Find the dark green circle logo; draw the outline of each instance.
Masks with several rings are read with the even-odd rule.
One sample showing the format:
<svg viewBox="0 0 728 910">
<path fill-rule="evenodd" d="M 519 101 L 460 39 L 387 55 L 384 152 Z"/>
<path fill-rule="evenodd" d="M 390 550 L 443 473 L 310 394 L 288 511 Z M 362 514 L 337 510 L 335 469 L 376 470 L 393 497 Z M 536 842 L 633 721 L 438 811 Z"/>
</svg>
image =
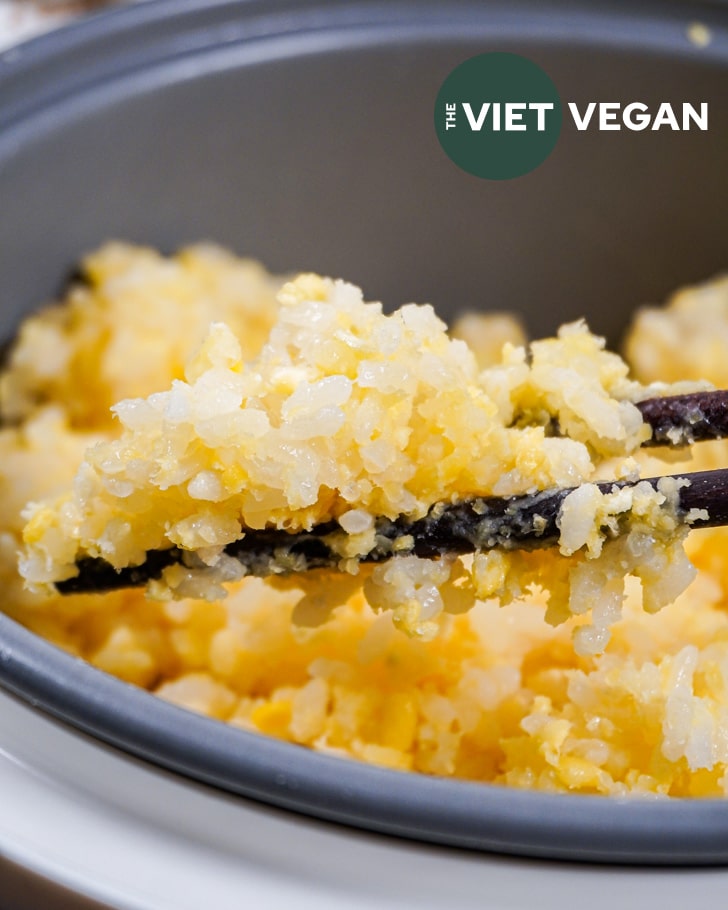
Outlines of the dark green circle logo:
<svg viewBox="0 0 728 910">
<path fill-rule="evenodd" d="M 495 180 L 509 179 L 529 173 L 541 164 L 553 150 L 559 136 L 562 119 L 561 102 L 554 83 L 544 71 L 531 61 L 517 54 L 496 52 L 482 54 L 469 59 L 455 68 L 445 80 L 437 96 L 434 119 L 439 141 L 449 158 L 463 170 L 477 177 Z"/>
</svg>

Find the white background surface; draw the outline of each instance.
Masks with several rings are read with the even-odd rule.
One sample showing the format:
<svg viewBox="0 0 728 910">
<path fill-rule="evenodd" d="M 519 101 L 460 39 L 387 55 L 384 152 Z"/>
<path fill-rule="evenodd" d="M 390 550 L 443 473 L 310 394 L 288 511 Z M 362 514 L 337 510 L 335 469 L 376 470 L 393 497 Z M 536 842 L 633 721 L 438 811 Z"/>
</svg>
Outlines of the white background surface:
<svg viewBox="0 0 728 910">
<path fill-rule="evenodd" d="M 486 910 L 614 910 L 664 910 L 725 906 L 728 896 L 728 869 L 635 869 L 534 862 L 438 848 L 357 832 L 291 815 L 218 792 L 156 769 L 74 733 L 0 691 L 0 854 L 77 892 L 127 910 L 230 910 L 254 906 L 263 910 L 368 910 L 454 908 Z M 0 49 L 66 20 L 71 13 L 60 0 L 0 0 Z M 0 908 L 11 908 L 8 883 L 0 880 Z M 54 910 L 52 900 L 37 910 Z"/>
</svg>

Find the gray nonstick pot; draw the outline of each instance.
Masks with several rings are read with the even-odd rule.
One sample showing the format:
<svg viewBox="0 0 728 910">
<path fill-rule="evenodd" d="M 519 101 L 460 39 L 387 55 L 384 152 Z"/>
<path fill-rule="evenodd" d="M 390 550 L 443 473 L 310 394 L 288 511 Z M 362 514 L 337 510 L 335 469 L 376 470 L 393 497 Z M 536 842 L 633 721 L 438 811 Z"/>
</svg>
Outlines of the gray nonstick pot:
<svg viewBox="0 0 728 910">
<path fill-rule="evenodd" d="M 80 254 L 112 236 L 171 249 L 207 237 L 261 259 L 273 270 L 307 269 L 345 277 L 364 286 L 369 299 L 431 301 L 446 318 L 463 308 L 519 310 L 535 335 L 551 332 L 559 322 L 586 315 L 592 328 L 616 341 L 635 307 L 728 267 L 728 7 L 724 3 L 491 0 L 440 2 L 154 0 L 95 17 L 0 55 L 0 335 L 10 337 L 23 316 L 57 291 Z M 705 864 L 728 862 L 728 800 L 626 800 L 542 794 L 406 774 L 323 756 L 186 712 L 89 667 L 0 615 L 0 683 L 10 692 L 78 729 L 148 761 L 231 792 L 332 821 L 447 845 L 552 858 L 634 863 Z M 482 181 L 461 171 L 443 154 L 433 127 L 433 103 L 443 79 L 459 62 L 490 49 L 523 54 L 547 71 L 563 99 L 583 107 L 590 101 L 709 102 L 708 131 L 578 131 L 567 116 L 556 149 L 538 170 L 512 181 Z M 709 44 L 689 40 L 690 25 L 697 20 L 709 29 Z"/>
</svg>

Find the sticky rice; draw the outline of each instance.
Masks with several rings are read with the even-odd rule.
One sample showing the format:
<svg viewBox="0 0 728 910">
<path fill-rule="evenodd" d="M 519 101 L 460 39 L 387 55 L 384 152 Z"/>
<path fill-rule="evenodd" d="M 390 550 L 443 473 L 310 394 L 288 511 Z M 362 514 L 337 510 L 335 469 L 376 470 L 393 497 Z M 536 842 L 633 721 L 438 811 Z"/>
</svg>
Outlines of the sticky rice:
<svg viewBox="0 0 728 910">
<path fill-rule="evenodd" d="M 114 243 L 86 260 L 84 284 L 24 325 L 2 379 L 1 480 L 7 506 L 0 543 L 7 612 L 35 631 L 107 672 L 221 720 L 323 751 L 403 769 L 517 786 L 590 793 L 723 794 L 728 760 L 728 627 L 723 610 L 722 531 L 692 532 L 688 539 L 669 509 L 676 489 L 636 486 L 628 496 L 602 495 L 592 481 L 666 472 L 638 447 L 650 434 L 633 402 L 657 389 L 651 383 L 699 377 L 660 368 L 675 361 L 666 331 L 652 354 L 638 323 L 629 348 L 637 376 L 580 322 L 561 328 L 556 336 L 524 347 L 512 323 L 493 323 L 493 334 L 512 333 L 497 355 L 488 344 L 488 317 L 473 317 L 455 340 L 429 307 L 409 305 L 388 315 L 345 282 L 304 275 L 289 283 L 211 246 L 191 248 L 168 260 L 149 251 Z M 563 510 L 560 549 L 432 560 L 398 556 L 373 568 L 357 563 L 377 515 L 419 517 L 436 501 L 474 495 L 506 495 L 581 484 Z M 242 577 L 221 551 L 248 528 L 305 528 L 335 518 L 347 537 L 339 570 L 268 580 Z M 78 557 L 100 555 L 118 567 L 140 562 L 147 550 L 175 544 L 195 553 L 196 562 L 169 570 L 148 590 L 59 597 L 51 583 L 73 575 Z M 711 293 L 711 318 L 728 326 L 728 286 Z M 691 470 L 726 460 L 719 443 L 701 446 Z M 608 540 L 602 529 L 628 510 L 633 517 L 628 533 Z M 170 328 L 155 335 L 156 360 L 143 356 L 151 324 Z M 680 319 L 669 307 L 660 318 Z"/>
</svg>

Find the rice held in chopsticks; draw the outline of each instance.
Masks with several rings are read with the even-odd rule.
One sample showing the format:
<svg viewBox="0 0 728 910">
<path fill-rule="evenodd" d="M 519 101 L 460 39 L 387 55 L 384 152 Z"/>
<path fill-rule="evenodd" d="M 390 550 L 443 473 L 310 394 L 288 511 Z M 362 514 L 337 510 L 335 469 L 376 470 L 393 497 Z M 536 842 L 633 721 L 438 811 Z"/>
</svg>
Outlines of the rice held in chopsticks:
<svg viewBox="0 0 728 910">
<path fill-rule="evenodd" d="M 659 507 L 676 492 L 667 484 L 603 495 L 593 483 L 570 494 L 561 513 L 561 555 L 542 555 L 535 571 L 510 554 L 478 554 L 467 566 L 454 556 L 432 560 L 404 555 L 368 572 L 356 560 L 372 546 L 377 515 L 422 517 L 433 503 L 471 495 L 510 495 L 585 483 L 610 459 L 616 472 L 636 471 L 626 460 L 651 433 L 631 399 L 645 390 L 627 379 L 627 366 L 580 322 L 562 327 L 557 338 L 534 342 L 529 349 L 506 346 L 501 363 L 481 371 L 465 342 L 451 339 L 430 306 L 407 305 L 387 316 L 379 303 L 366 303 L 358 287 L 306 274 L 280 289 L 278 319 L 258 357 L 246 363 L 233 330 L 216 322 L 172 388 L 113 406 L 122 428 L 120 437 L 90 449 L 67 496 L 29 508 L 21 573 L 38 587 L 74 576 L 78 558 L 100 557 L 118 569 L 143 563 L 147 552 L 175 546 L 192 555 L 185 565 L 170 566 L 148 587 L 155 597 L 225 597 L 224 583 L 240 580 L 245 570 L 223 550 L 248 530 L 272 526 L 295 531 L 335 519 L 342 527 L 339 571 L 294 580 L 306 593 L 294 616 L 302 624 L 321 623 L 339 599 L 360 586 L 374 610 L 392 610 L 395 624 L 410 635 L 431 639 L 437 632 L 439 614 L 472 608 L 476 597 L 509 600 L 527 577 L 551 591 L 548 617 L 553 623 L 591 610 L 592 624 L 576 631 L 578 650 L 601 651 L 624 598 L 624 578 L 631 572 L 641 577 L 649 610 L 673 601 L 692 578 L 675 515 Z M 633 530 L 619 541 L 605 542 L 601 529 L 625 511 L 633 513 Z M 554 420 L 561 429 L 558 437 L 547 433 Z"/>
<path fill-rule="evenodd" d="M 308 275 L 284 285 L 274 301 L 278 281 L 209 247 L 189 250 L 172 260 L 117 244 L 95 254 L 87 268 L 90 286 L 73 291 L 71 308 L 50 310 L 28 322 L 2 381 L 3 411 L 19 423 L 0 435 L 11 509 L 3 539 L 12 613 L 36 631 L 107 670 L 179 703 L 256 730 L 328 751 L 398 767 L 526 786 L 599 792 L 721 792 L 724 701 L 718 681 L 728 663 L 715 630 L 723 627 L 719 532 L 703 532 L 693 550 L 702 572 L 686 594 L 690 607 L 671 604 L 696 574 L 682 551 L 686 531 L 670 512 L 676 489 L 638 486 L 627 495 L 601 495 L 594 485 L 581 486 L 562 511 L 560 550 L 492 553 L 430 560 L 402 556 L 373 567 L 357 563 L 378 515 L 423 515 L 434 501 L 477 494 L 505 495 L 630 476 L 655 457 L 638 449 L 649 433 L 634 403 L 652 388 L 629 379 L 627 365 L 578 322 L 529 347 L 507 343 L 498 361 L 484 368 L 465 342 L 453 340 L 429 307 L 409 305 L 387 316 L 352 286 Z M 221 550 L 249 527 L 305 528 L 335 518 L 343 529 L 339 571 L 319 571 L 264 581 L 245 578 Z M 99 555 L 119 568 L 141 561 L 147 551 L 175 544 L 194 554 L 187 566 L 170 567 L 149 590 L 60 598 L 52 584 L 73 575 L 78 558 Z M 132 355 L 150 320 L 169 327 L 170 347 L 158 332 L 159 362 L 149 376 L 149 358 Z M 22 570 L 34 590 L 23 589 L 12 564 L 23 522 L 17 516 L 26 499 L 37 503 L 28 509 Z M 630 531 L 612 541 L 599 530 L 630 510 Z M 178 329 L 180 309 L 193 301 L 201 318 Z M 60 348 L 63 354 L 50 364 L 42 352 Z M 635 724 L 649 733 L 637 742 L 630 738 Z M 108 421 L 108 399 L 122 399 Z"/>
</svg>

